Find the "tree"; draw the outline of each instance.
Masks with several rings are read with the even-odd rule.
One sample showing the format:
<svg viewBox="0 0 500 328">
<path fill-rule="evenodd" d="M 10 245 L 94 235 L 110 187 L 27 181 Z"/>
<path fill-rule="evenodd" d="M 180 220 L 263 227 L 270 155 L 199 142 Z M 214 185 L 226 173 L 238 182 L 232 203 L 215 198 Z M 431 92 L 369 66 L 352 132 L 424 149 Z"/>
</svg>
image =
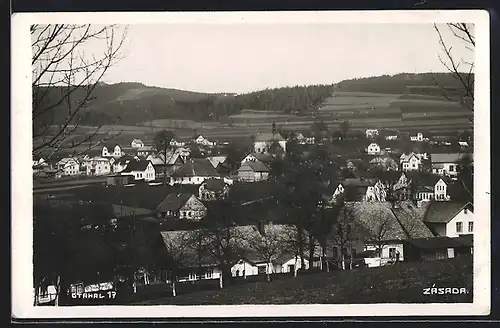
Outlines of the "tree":
<svg viewBox="0 0 500 328">
<path fill-rule="evenodd" d="M 370 214 L 371 218 L 367 224 L 369 233 L 367 240 L 367 242 L 374 244 L 376 249 L 377 254 L 381 259 L 382 255 L 382 251 L 389 237 L 393 232 L 396 227 L 393 225 L 397 224 L 393 219 L 388 212 L 382 209 L 378 208 Z"/>
<path fill-rule="evenodd" d="M 452 43 L 458 41 L 461 46 L 474 53 L 475 44 L 474 25 L 467 23 L 449 23 L 444 27 L 439 27 L 436 23 L 434 26 L 438 36 L 439 43 L 445 56 L 438 56 L 444 67 L 459 81 L 459 87 L 455 88 L 440 86 L 445 97 L 450 99 L 450 94 L 458 95 L 463 106 L 473 111 L 474 109 L 474 62 L 465 60 L 462 58 L 457 58 L 452 51 L 453 48 Z M 447 28 L 456 40 L 446 40 L 443 36 L 442 30 Z"/>
<path fill-rule="evenodd" d="M 281 255 L 283 243 L 282 244 L 283 232 L 275 226 L 271 225 L 265 225 L 261 231 L 252 234 L 248 237 L 248 241 L 251 248 L 255 251 L 257 255 L 260 259 L 265 261 L 267 268 L 267 281 L 271 281 L 271 275 L 273 268 L 271 263 Z"/>
<path fill-rule="evenodd" d="M 337 217 L 337 220 L 334 224 L 334 228 L 331 234 L 330 238 L 333 242 L 333 247 L 338 247 L 340 250 L 341 261 L 341 265 L 342 271 L 346 269 L 345 263 L 346 259 L 346 253 L 347 247 L 351 245 L 352 241 L 355 239 L 356 227 L 354 220 L 354 213 L 351 207 L 347 204 L 343 204 L 342 210 Z"/>
<path fill-rule="evenodd" d="M 330 269 L 328 260 L 326 260 L 326 251 L 328 248 L 328 239 L 332 232 L 334 228 L 336 222 L 338 222 L 338 218 L 343 205 L 339 204 L 328 205 L 322 201 L 320 210 L 319 217 L 316 221 L 312 231 L 315 237 L 318 241 L 321 248 L 321 268 L 323 271 L 323 262 L 326 262 L 326 270 L 328 273 Z"/>
<path fill-rule="evenodd" d="M 349 121 L 345 120 L 341 122 L 340 127 L 340 131 L 343 138 L 344 139 L 346 138 L 350 125 Z"/>
<path fill-rule="evenodd" d="M 194 240 L 194 233 L 190 231 L 178 231 L 175 233 L 170 233 L 168 237 L 164 240 L 167 257 L 168 266 L 171 272 L 172 292 L 173 297 L 177 296 L 176 285 L 179 270 L 185 267 L 188 262 L 193 254 L 190 250 L 191 246 L 196 244 Z"/>
<path fill-rule="evenodd" d="M 126 27 L 120 31 L 119 27 L 113 25 L 99 26 L 90 24 L 80 25 L 48 24 L 50 25 L 32 25 L 30 29 L 32 40 L 32 92 L 33 106 L 32 110 L 33 128 L 33 156 L 38 157 L 41 153 L 45 152 L 44 158 L 50 158 L 54 153 L 65 149 L 76 150 L 79 145 L 89 144 L 89 149 L 98 145 L 104 140 L 94 141 L 100 130 L 100 126 L 80 140 L 68 145 L 68 142 L 78 129 L 84 109 L 96 99 L 94 92 L 101 82 L 107 70 L 115 64 L 121 57 L 120 53 L 126 36 Z M 88 44 L 100 44 L 104 47 L 101 53 L 85 53 Z M 109 133 L 104 139 L 108 140 L 116 136 Z"/>
<path fill-rule="evenodd" d="M 285 155 L 285 151 L 283 147 L 280 145 L 278 141 L 274 140 L 275 141 L 272 141 L 269 147 L 269 153 L 276 156 L 277 157 L 282 157 Z"/>
</svg>

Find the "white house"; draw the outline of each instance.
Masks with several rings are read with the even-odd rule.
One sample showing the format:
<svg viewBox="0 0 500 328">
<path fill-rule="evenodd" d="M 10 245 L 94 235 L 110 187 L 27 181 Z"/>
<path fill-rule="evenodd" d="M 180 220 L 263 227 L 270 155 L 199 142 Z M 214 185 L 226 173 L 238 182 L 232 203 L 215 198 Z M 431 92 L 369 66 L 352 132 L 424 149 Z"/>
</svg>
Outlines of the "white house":
<svg viewBox="0 0 500 328">
<path fill-rule="evenodd" d="M 150 161 L 146 160 L 141 160 L 139 161 L 131 161 L 126 165 L 125 169 L 120 172 L 121 175 L 130 175 L 134 176 L 134 180 L 155 181 L 155 170 L 153 165 Z"/>
<path fill-rule="evenodd" d="M 110 162 L 109 158 L 106 158 L 97 156 L 89 159 L 85 161 L 86 173 L 89 176 L 109 175 L 112 171 L 112 166 Z"/>
<path fill-rule="evenodd" d="M 465 148 L 469 147 L 468 143 L 464 141 L 459 141 L 458 143 L 460 147 Z"/>
<path fill-rule="evenodd" d="M 420 142 L 424 141 L 425 140 L 423 134 L 419 132 L 419 133 L 416 134 L 416 136 L 411 136 L 410 139 L 411 141 Z"/>
<path fill-rule="evenodd" d="M 194 158 L 189 160 L 172 173 L 170 184 L 186 184 L 197 185 L 201 184 L 204 180 L 212 178 L 221 178 L 219 174 L 208 159 L 202 159 Z"/>
<path fill-rule="evenodd" d="M 144 147 L 144 143 L 139 139 L 133 139 L 131 143 L 131 147 L 133 148 L 137 148 Z"/>
<path fill-rule="evenodd" d="M 175 219 L 180 219 L 193 220 L 197 221 L 203 218 L 207 213 L 207 209 L 204 205 L 194 194 L 186 193 L 170 193 L 158 206 L 156 210 L 157 212 L 158 218 Z"/>
<path fill-rule="evenodd" d="M 422 159 L 426 158 L 428 156 L 421 154 L 417 154 L 412 152 L 412 153 L 407 154 L 403 154 L 400 156 L 400 160 L 401 170 L 404 171 L 418 171 L 422 169 Z"/>
<path fill-rule="evenodd" d="M 173 138 L 170 142 L 170 146 L 175 147 L 184 147 L 186 143 L 184 142 L 180 142 L 174 139 Z"/>
<path fill-rule="evenodd" d="M 269 176 L 269 168 L 260 161 L 255 161 L 250 160 L 243 162 L 238 170 L 238 180 L 246 182 L 256 182 L 260 181 L 267 180 Z"/>
<path fill-rule="evenodd" d="M 385 140 L 394 140 L 398 139 L 398 136 L 396 135 L 391 135 L 389 136 L 385 136 Z"/>
<path fill-rule="evenodd" d="M 381 150 L 379 145 L 375 143 L 371 143 L 366 149 L 367 153 L 370 155 L 379 155 Z"/>
<path fill-rule="evenodd" d="M 203 136 L 204 135 L 200 135 L 195 139 L 195 143 L 199 145 L 206 146 L 214 146 L 215 144 L 215 142 L 210 141 Z"/>
<path fill-rule="evenodd" d="M 379 135 L 379 131 L 376 129 L 367 129 L 366 132 L 366 138 L 369 139 L 375 138 Z"/>
<path fill-rule="evenodd" d="M 277 260 L 273 261 L 274 271 L 276 273 L 293 273 L 298 270 L 302 269 L 302 261 L 300 256 L 296 256 L 289 254 L 285 254 L 278 258 Z M 304 258 L 305 271 L 309 268 L 309 259 Z"/>
<path fill-rule="evenodd" d="M 77 160 L 73 158 L 69 157 L 70 158 L 63 158 L 56 163 L 56 167 L 57 171 L 56 173 L 56 177 L 69 176 L 74 176 L 79 174 L 80 172 L 80 166 Z"/>
<path fill-rule="evenodd" d="M 137 161 L 141 160 L 137 157 L 138 156 L 134 157 L 127 155 L 125 155 L 115 161 L 114 162 L 112 165 L 112 169 L 114 173 L 118 173 L 122 172 L 130 161 Z"/>
<path fill-rule="evenodd" d="M 281 148 L 283 149 L 283 153 L 286 153 L 286 149 L 287 141 L 277 132 L 272 133 L 266 132 L 264 133 L 260 133 L 256 135 L 253 147 L 255 153 L 260 153 L 269 154 L 273 143 L 278 143 Z"/>
<path fill-rule="evenodd" d="M 102 154 L 101 152 L 102 157 L 114 157 L 118 158 L 123 156 L 125 154 L 124 153 L 121 148 L 118 144 L 114 145 L 104 145 L 102 149 Z"/>
<path fill-rule="evenodd" d="M 372 244 L 368 244 L 364 245 L 364 252 L 359 254 L 364 260 L 365 264 L 369 267 L 375 267 L 384 266 L 394 262 L 398 260 L 401 261 L 405 261 L 404 254 L 404 242 L 401 240 L 389 240 L 383 242 L 380 254 L 377 251 L 377 247 Z"/>
<path fill-rule="evenodd" d="M 439 175 L 455 177 L 458 173 L 457 171 L 458 163 L 466 157 L 469 156 L 471 160 L 471 164 L 473 159 L 472 154 L 462 153 L 435 153 L 430 155 L 431 159 L 432 167 L 432 172 Z"/>
<path fill-rule="evenodd" d="M 444 179 L 438 176 L 434 176 L 431 181 L 426 181 L 422 182 L 420 181 L 416 181 L 417 185 L 418 185 L 417 190 L 415 195 L 415 199 L 422 201 L 433 201 L 431 200 L 440 201 L 449 201 L 450 197 L 447 192 L 448 184 Z"/>
<path fill-rule="evenodd" d="M 57 295 L 56 285 L 47 285 L 49 286 L 40 287 L 38 288 L 36 300 L 35 300 L 37 305 L 45 304 L 54 301 Z"/>
<path fill-rule="evenodd" d="M 474 222 L 473 205 L 470 203 L 462 204 L 464 203 L 448 202 L 431 202 L 427 208 L 423 221 L 427 226 L 436 236 L 449 237 L 455 237 L 466 234 L 474 234 Z"/>
</svg>

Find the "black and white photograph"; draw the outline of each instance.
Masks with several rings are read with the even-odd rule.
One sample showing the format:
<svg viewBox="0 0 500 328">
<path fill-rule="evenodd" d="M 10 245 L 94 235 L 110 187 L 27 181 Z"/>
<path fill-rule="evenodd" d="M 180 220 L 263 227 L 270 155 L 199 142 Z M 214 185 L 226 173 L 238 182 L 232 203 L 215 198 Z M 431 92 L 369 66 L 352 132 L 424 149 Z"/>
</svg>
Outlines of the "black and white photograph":
<svg viewBox="0 0 500 328">
<path fill-rule="evenodd" d="M 67 13 L 16 14 L 12 20 L 12 78 L 13 184 L 12 227 L 13 305 L 19 317 L 150 316 L 292 316 L 460 314 L 489 314 L 490 220 L 489 15 L 479 11 L 371 12 Z"/>
</svg>

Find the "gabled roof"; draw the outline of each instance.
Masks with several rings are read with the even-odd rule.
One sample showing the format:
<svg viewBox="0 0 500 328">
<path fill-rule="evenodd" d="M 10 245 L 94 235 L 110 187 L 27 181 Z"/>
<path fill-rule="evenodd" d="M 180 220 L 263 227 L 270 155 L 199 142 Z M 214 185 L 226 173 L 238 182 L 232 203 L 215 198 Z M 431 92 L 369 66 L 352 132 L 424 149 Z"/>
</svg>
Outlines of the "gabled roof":
<svg viewBox="0 0 500 328">
<path fill-rule="evenodd" d="M 183 207 L 186 202 L 194 195 L 190 193 L 171 193 L 157 206 L 157 211 L 163 213 L 169 211 L 176 211 Z"/>
<path fill-rule="evenodd" d="M 265 132 L 262 133 L 258 133 L 255 138 L 255 141 L 263 141 L 267 142 L 272 141 L 286 141 L 280 133 Z"/>
<path fill-rule="evenodd" d="M 273 156 L 269 154 L 257 153 L 252 153 L 245 156 L 245 158 L 250 155 L 254 156 L 255 158 L 265 164 L 266 164 L 272 161 L 274 157 Z"/>
<path fill-rule="evenodd" d="M 463 158 L 469 156 L 473 161 L 473 154 L 465 153 L 432 153 L 434 154 L 430 154 L 432 163 L 455 163 L 459 161 Z"/>
<path fill-rule="evenodd" d="M 139 143 L 143 143 L 141 139 L 133 139 L 132 142 Z"/>
<path fill-rule="evenodd" d="M 434 187 L 436 183 L 440 180 L 447 182 L 447 179 L 439 176 L 437 175 L 427 173 L 425 172 L 409 171 L 406 173 L 408 178 L 412 180 L 412 182 L 415 186 L 420 187 L 425 186 Z"/>
<path fill-rule="evenodd" d="M 433 237 L 433 234 L 429 228 L 424 224 L 423 219 L 425 213 L 426 207 L 421 208 L 414 206 L 411 202 L 402 202 L 398 208 L 391 208 L 392 212 L 400 224 L 403 230 L 409 238 L 416 238 Z"/>
<path fill-rule="evenodd" d="M 123 165 L 127 164 L 128 161 L 136 161 L 136 159 L 132 156 L 128 155 L 124 155 L 116 161 L 115 162 L 114 164 L 117 165 Z"/>
<path fill-rule="evenodd" d="M 103 145 L 103 149 L 105 146 L 108 150 L 113 149 L 117 146 L 121 148 L 119 145 L 120 144 L 117 144 L 107 143 Z"/>
<path fill-rule="evenodd" d="M 341 184 L 345 187 L 366 187 L 376 185 L 374 184 L 378 181 L 375 179 L 370 179 L 372 178 L 367 179 L 363 178 L 348 178 L 341 182 Z"/>
<path fill-rule="evenodd" d="M 174 177 L 180 177 L 203 176 L 211 176 L 216 177 L 221 176 L 215 169 L 211 163 L 208 159 L 191 159 L 176 170 L 172 175 Z"/>
<path fill-rule="evenodd" d="M 146 160 L 141 160 L 139 161 L 130 161 L 122 172 L 123 173 L 125 173 L 135 171 L 145 171 L 148 166 L 151 162 L 152 161 Z"/>
<path fill-rule="evenodd" d="M 201 184 L 204 185 L 207 190 L 218 191 L 218 190 L 222 190 L 226 184 L 223 180 L 224 179 L 217 179 L 209 178 L 211 179 L 207 179 Z"/>
<path fill-rule="evenodd" d="M 432 202 L 428 205 L 427 210 L 424 217 L 424 222 L 433 223 L 447 223 L 451 221 L 459 212 L 467 206 L 473 207 L 472 203 L 459 203 L 448 201 L 444 202 Z"/>
<path fill-rule="evenodd" d="M 247 168 L 255 172 L 269 172 L 269 168 L 267 166 L 260 162 L 256 161 L 247 161 L 241 165 L 239 169 L 239 170 L 243 171 L 248 169 Z"/>
<path fill-rule="evenodd" d="M 218 165 L 225 162 L 227 158 L 227 156 L 211 156 L 213 157 L 208 157 L 206 158 L 210 161 L 214 168 L 217 168 Z"/>
<path fill-rule="evenodd" d="M 153 151 L 154 147 L 150 146 L 144 146 L 143 147 L 139 147 L 138 146 L 137 151 Z"/>
</svg>

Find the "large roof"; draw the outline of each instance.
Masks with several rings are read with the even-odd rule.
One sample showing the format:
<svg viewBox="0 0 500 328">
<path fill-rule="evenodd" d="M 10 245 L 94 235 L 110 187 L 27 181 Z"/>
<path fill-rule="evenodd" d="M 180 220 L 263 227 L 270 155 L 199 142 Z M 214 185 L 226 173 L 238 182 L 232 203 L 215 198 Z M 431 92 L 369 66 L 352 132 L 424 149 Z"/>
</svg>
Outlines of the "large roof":
<svg viewBox="0 0 500 328">
<path fill-rule="evenodd" d="M 240 168 L 241 169 L 238 169 L 243 171 L 248 169 L 246 167 L 250 168 L 252 171 L 257 172 L 269 172 L 269 168 L 267 166 L 260 162 L 256 161 L 248 161 L 244 163 L 243 163 Z"/>
<path fill-rule="evenodd" d="M 215 179 L 212 178 L 204 180 L 203 185 L 205 185 L 205 188 L 209 190 L 215 191 L 222 190 L 226 184 L 223 180 L 224 179 Z"/>
<path fill-rule="evenodd" d="M 148 160 L 142 160 L 138 161 L 130 161 L 122 172 L 123 173 L 125 173 L 135 171 L 145 171 L 147 167 L 151 162 Z"/>
<path fill-rule="evenodd" d="M 169 211 L 176 211 L 180 209 L 193 195 L 194 194 L 188 193 L 171 193 L 158 205 L 157 210 L 158 211 L 163 213 Z"/>
<path fill-rule="evenodd" d="M 255 158 L 265 164 L 266 164 L 272 161 L 274 157 L 273 156 L 269 154 L 257 153 L 252 153 L 248 155 L 251 155 L 255 157 Z"/>
<path fill-rule="evenodd" d="M 211 163 L 208 159 L 191 159 L 176 170 L 172 175 L 174 177 L 182 177 L 201 176 L 205 177 L 206 176 L 218 177 L 220 175 L 215 169 Z"/>
<path fill-rule="evenodd" d="M 447 223 L 451 221 L 463 208 L 467 206 L 472 208 L 472 203 L 460 203 L 448 201 L 435 201 L 437 202 L 432 202 L 428 205 L 427 210 L 424 217 L 424 222 L 433 223 Z"/>
<path fill-rule="evenodd" d="M 416 247 L 422 249 L 441 249 L 446 248 L 461 247 L 466 246 L 455 238 L 445 237 L 431 237 L 427 238 L 422 238 L 410 239 L 406 241 Z"/>
<path fill-rule="evenodd" d="M 227 158 L 227 156 L 214 156 L 206 158 L 210 161 L 214 168 L 217 168 L 218 165 L 225 162 Z"/>
<path fill-rule="evenodd" d="M 430 155 L 432 164 L 433 163 L 455 163 L 468 156 L 473 160 L 473 155 L 468 153 L 434 153 Z"/>
</svg>

